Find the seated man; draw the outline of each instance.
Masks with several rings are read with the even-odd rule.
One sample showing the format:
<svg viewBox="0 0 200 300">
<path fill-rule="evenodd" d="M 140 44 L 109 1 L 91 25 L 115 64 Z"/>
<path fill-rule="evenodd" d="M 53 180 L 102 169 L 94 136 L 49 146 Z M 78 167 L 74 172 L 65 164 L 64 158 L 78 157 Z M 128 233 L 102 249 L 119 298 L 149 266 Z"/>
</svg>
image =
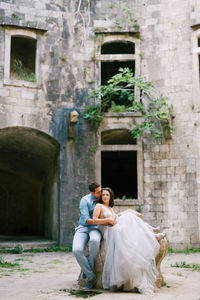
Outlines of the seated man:
<svg viewBox="0 0 200 300">
<path fill-rule="evenodd" d="M 80 218 L 78 223 L 78 227 L 75 230 L 75 234 L 74 236 L 72 250 L 83 272 L 81 277 L 87 277 L 88 282 L 85 288 L 92 288 L 97 281 L 97 276 L 93 273 L 94 263 L 97 255 L 99 251 L 100 243 L 102 237 L 101 233 L 98 229 L 97 225 L 106 225 L 113 226 L 116 221 L 111 218 L 106 218 L 95 220 L 93 218 L 93 213 L 95 205 L 98 203 L 101 196 L 101 188 L 98 183 L 94 182 L 94 183 L 90 184 L 89 189 L 90 193 L 83 197 L 80 202 Z M 89 254 L 88 258 L 84 255 L 84 251 L 85 245 L 89 240 Z"/>
</svg>

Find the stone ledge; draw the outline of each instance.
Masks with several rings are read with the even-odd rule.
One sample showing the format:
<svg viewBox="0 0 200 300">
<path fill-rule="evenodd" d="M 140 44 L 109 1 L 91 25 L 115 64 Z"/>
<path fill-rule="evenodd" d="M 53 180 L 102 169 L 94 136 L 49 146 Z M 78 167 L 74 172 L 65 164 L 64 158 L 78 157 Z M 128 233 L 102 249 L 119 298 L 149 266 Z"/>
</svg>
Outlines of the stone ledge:
<svg viewBox="0 0 200 300">
<path fill-rule="evenodd" d="M 7 27 L 18 27 L 18 28 L 34 30 L 41 31 L 41 33 L 45 33 L 48 30 L 46 25 L 41 23 L 39 24 L 35 22 L 30 22 L 23 20 L 16 20 L 10 19 L 10 20 L 3 21 L 5 20 L 0 20 L 0 26 Z"/>
</svg>

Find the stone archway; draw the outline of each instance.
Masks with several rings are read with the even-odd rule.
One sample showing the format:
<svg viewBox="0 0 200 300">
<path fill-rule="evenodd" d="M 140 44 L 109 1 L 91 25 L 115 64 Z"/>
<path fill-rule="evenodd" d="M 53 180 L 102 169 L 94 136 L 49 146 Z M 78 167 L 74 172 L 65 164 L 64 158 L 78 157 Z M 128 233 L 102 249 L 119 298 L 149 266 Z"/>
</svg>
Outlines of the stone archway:
<svg viewBox="0 0 200 300">
<path fill-rule="evenodd" d="M 31 128 L 23 127 L 7 127 L 0 130 L 0 235 L 9 237 L 24 236 L 39 236 L 51 239 L 57 239 L 57 212 L 55 208 L 57 207 L 57 199 L 56 195 L 57 187 L 57 177 L 59 150 L 59 144 L 55 139 L 43 132 Z"/>
</svg>

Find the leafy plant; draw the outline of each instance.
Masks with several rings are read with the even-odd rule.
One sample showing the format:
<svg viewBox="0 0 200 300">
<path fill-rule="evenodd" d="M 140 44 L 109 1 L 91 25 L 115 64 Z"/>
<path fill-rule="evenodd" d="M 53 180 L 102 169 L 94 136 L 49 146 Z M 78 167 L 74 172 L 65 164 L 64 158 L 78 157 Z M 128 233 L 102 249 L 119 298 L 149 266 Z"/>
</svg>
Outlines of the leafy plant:
<svg viewBox="0 0 200 300">
<path fill-rule="evenodd" d="M 85 66 L 83 69 L 84 76 L 88 75 L 87 74 L 87 68 Z"/>
<path fill-rule="evenodd" d="M 97 146 L 93 145 L 92 145 L 90 149 L 91 151 L 91 152 L 95 153 L 97 150 Z"/>
<path fill-rule="evenodd" d="M 65 55 L 61 55 L 60 57 L 61 61 L 65 62 L 66 60 L 66 56 Z"/>
<path fill-rule="evenodd" d="M 87 109 L 83 116 L 84 118 L 89 120 L 94 126 L 94 127 L 98 127 L 99 125 L 103 119 L 103 115 L 101 109 L 101 105 L 96 105 L 94 106 L 87 106 L 86 109 Z"/>
<path fill-rule="evenodd" d="M 191 271 L 196 271 L 200 272 L 200 265 L 198 264 L 188 264 L 184 261 L 180 262 L 181 263 L 177 262 L 173 265 L 171 263 L 171 267 L 182 268 L 190 268 L 193 270 Z"/>
<path fill-rule="evenodd" d="M 4 259 L 0 257 L 0 267 L 3 268 L 14 268 L 19 266 L 19 264 L 17 263 L 13 263 L 5 261 L 4 260 Z"/>
<path fill-rule="evenodd" d="M 137 207 L 135 210 L 140 213 L 141 213 L 141 207 Z"/>
<path fill-rule="evenodd" d="M 115 18 L 114 23 L 115 24 L 109 27 L 112 29 L 116 29 L 123 30 L 132 29 L 133 27 L 137 30 L 139 30 L 139 27 L 138 20 L 135 16 L 133 11 L 129 8 L 124 8 L 121 13 L 120 17 Z"/>
<path fill-rule="evenodd" d="M 99 104 L 87 106 L 83 117 L 98 127 L 103 120 L 104 112 L 141 112 L 143 117 L 142 121 L 139 125 L 135 125 L 130 131 L 131 135 L 135 138 L 142 136 L 146 133 L 151 133 L 156 140 L 157 140 L 165 135 L 165 137 L 170 137 L 172 132 L 172 125 L 171 121 L 172 117 L 172 104 L 170 107 L 167 102 L 167 98 L 160 95 L 154 95 L 155 90 L 152 83 L 144 80 L 141 76 L 134 77 L 133 72 L 128 68 L 120 68 L 117 74 L 107 81 L 107 85 L 101 85 L 91 93 L 90 98 L 95 98 Z M 136 99 L 135 90 L 139 89 L 139 99 Z"/>
<path fill-rule="evenodd" d="M 35 73 L 31 72 L 32 73 L 28 73 L 25 69 L 21 60 L 17 59 L 16 58 L 13 62 L 13 66 L 14 70 L 17 74 L 19 78 L 19 79 L 31 82 L 36 82 L 36 77 Z"/>
<path fill-rule="evenodd" d="M 11 15 L 12 18 L 14 19 L 18 19 L 19 18 L 17 13 L 15 12 L 14 11 Z"/>
<path fill-rule="evenodd" d="M 111 106 L 108 110 L 108 112 L 124 112 L 128 110 L 125 105 L 116 105 L 116 104 L 113 100 Z"/>
<path fill-rule="evenodd" d="M 92 297 L 99 294 L 101 293 L 98 291 L 89 291 L 85 290 L 85 291 L 80 289 L 76 290 L 71 288 L 66 290 L 69 294 L 70 294 L 77 297 L 86 298 Z"/>
<path fill-rule="evenodd" d="M 175 250 L 169 247 L 168 248 L 168 253 L 182 253 L 186 254 L 193 253 L 200 253 L 200 248 L 189 248 L 185 250 Z"/>
<path fill-rule="evenodd" d="M 13 253 L 20 254 L 23 252 L 23 247 L 19 244 L 17 244 L 13 250 Z"/>
</svg>

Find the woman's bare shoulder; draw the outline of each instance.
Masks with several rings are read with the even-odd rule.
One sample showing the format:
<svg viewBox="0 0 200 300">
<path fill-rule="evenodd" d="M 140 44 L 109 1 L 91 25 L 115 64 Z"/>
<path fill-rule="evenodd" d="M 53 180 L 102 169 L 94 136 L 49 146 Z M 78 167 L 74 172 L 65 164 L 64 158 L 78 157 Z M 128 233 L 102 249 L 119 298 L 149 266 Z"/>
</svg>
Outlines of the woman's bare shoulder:
<svg viewBox="0 0 200 300">
<path fill-rule="evenodd" d="M 101 203 L 97 203 L 95 207 L 96 208 L 97 207 L 98 208 L 102 208 L 102 204 Z"/>
</svg>

